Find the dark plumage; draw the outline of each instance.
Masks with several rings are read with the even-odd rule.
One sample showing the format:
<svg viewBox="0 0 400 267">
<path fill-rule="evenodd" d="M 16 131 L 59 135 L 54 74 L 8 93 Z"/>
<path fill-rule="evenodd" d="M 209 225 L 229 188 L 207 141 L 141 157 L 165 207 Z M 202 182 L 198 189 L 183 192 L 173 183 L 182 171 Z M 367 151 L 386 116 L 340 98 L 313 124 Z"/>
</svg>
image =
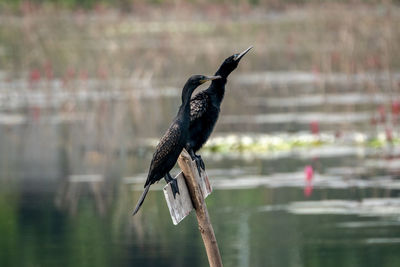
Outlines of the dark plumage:
<svg viewBox="0 0 400 267">
<path fill-rule="evenodd" d="M 241 59 L 252 47 L 252 46 L 239 54 L 235 54 L 225 59 L 224 61 L 215 74 L 221 76 L 221 79 L 215 80 L 213 81 L 208 89 L 202 91 L 193 97 L 190 102 L 190 120 L 189 135 L 187 143 L 185 147 L 192 157 L 196 161 L 200 174 L 200 167 L 204 169 L 204 164 L 200 156 L 195 154 L 204 144 L 208 139 L 212 132 L 218 118 L 220 110 L 220 105 L 223 99 L 225 91 L 225 86 L 228 77 L 231 72 L 236 69 Z"/>
<path fill-rule="evenodd" d="M 179 109 L 178 113 L 157 146 L 151 162 L 147 179 L 144 185 L 145 189 L 139 200 L 137 205 L 133 213 L 134 216 L 141 206 L 146 196 L 151 184 L 155 183 L 164 177 L 167 182 L 172 181 L 171 186 L 175 197 L 176 193 L 180 193 L 175 179 L 172 178 L 169 172 L 175 164 L 179 155 L 181 152 L 187 141 L 190 119 L 190 98 L 194 90 L 201 84 L 207 81 L 221 78 L 218 76 L 213 76 L 193 75 L 187 81 L 182 91 L 182 104 Z"/>
</svg>

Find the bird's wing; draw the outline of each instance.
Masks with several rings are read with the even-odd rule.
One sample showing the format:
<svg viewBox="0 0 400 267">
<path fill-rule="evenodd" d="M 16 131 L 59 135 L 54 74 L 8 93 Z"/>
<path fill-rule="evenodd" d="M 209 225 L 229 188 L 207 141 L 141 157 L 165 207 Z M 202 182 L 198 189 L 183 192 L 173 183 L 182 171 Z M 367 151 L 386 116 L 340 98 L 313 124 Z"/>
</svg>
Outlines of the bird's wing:
<svg viewBox="0 0 400 267">
<path fill-rule="evenodd" d="M 145 185 L 146 185 L 151 182 L 148 180 L 151 176 L 151 172 L 157 171 L 169 157 L 171 153 L 175 150 L 179 139 L 181 134 L 182 134 L 180 129 L 178 125 L 174 123 L 173 123 L 161 139 L 156 148 L 156 150 L 153 155 L 153 158 L 150 165 L 149 175 Z"/>
<path fill-rule="evenodd" d="M 209 105 L 209 96 L 204 92 L 200 92 L 191 99 L 190 104 L 190 120 L 191 122 L 203 116 L 207 109 Z"/>
</svg>

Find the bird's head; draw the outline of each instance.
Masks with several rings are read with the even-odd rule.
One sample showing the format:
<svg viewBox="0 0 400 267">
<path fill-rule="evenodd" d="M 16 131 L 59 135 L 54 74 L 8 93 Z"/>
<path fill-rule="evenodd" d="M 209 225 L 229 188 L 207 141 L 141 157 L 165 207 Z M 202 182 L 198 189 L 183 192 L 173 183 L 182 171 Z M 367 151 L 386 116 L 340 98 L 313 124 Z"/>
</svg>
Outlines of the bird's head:
<svg viewBox="0 0 400 267">
<path fill-rule="evenodd" d="M 243 52 L 235 54 L 225 59 L 223 63 L 220 68 L 221 74 L 228 76 L 232 71 L 236 69 L 240 61 L 243 57 L 245 55 L 254 47 L 252 46 L 250 46 L 250 47 L 243 51 Z"/>
<path fill-rule="evenodd" d="M 222 77 L 220 76 L 214 76 L 198 75 L 194 75 L 189 78 L 188 83 L 192 85 L 197 87 L 198 86 L 208 81 L 215 80 L 215 79 L 219 79 Z"/>
<path fill-rule="evenodd" d="M 208 81 L 219 79 L 222 77 L 220 76 L 215 76 L 197 75 L 192 75 L 187 81 L 182 92 L 182 101 L 191 95 L 196 88 L 202 84 Z"/>
</svg>

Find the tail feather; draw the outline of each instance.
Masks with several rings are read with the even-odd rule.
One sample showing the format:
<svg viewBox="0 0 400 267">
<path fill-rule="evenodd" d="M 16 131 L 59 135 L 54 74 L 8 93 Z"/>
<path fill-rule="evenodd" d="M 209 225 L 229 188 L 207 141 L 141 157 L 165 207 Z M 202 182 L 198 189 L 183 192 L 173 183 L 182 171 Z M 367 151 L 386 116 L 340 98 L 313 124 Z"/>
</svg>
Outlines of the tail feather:
<svg viewBox="0 0 400 267">
<path fill-rule="evenodd" d="M 147 194 L 149 190 L 150 186 L 150 184 L 148 184 L 145 188 L 145 189 L 140 198 L 137 204 L 133 213 L 134 216 L 138 211 L 142 205 Z"/>
</svg>

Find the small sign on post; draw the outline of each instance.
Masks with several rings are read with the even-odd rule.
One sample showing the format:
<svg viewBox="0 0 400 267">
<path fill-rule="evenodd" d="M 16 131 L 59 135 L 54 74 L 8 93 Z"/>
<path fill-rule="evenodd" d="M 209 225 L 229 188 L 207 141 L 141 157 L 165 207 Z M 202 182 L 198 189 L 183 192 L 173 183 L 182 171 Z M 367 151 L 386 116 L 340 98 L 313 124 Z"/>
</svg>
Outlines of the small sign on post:
<svg viewBox="0 0 400 267">
<path fill-rule="evenodd" d="M 168 183 L 164 188 L 164 193 L 173 223 L 176 225 L 188 215 L 192 209 L 196 209 L 196 215 L 200 231 L 206 251 L 209 263 L 211 267 L 218 267 L 223 266 L 217 242 L 209 216 L 205 201 L 204 200 L 212 191 L 207 175 L 203 170 L 199 176 L 199 174 L 195 163 L 191 158 L 188 152 L 184 148 L 178 159 L 178 163 L 182 171 L 176 178 L 178 183 L 180 194 L 177 194 L 175 200 L 170 186 Z"/>
<path fill-rule="evenodd" d="M 180 172 L 175 178 L 177 180 L 180 193 L 176 195 L 174 199 L 172 190 L 170 184 L 167 184 L 163 189 L 164 194 L 171 217 L 175 226 L 186 217 L 194 208 L 192 202 L 185 179 L 183 172 Z M 211 194 L 212 190 L 208 177 L 205 171 L 203 169 L 201 172 L 201 176 L 197 175 L 195 177 L 201 189 L 202 193 L 204 199 Z"/>
<path fill-rule="evenodd" d="M 182 171 L 176 177 L 179 189 L 179 194 L 176 194 L 175 199 L 169 182 L 163 189 L 164 194 L 172 220 L 174 225 L 177 225 L 181 221 L 193 210 L 193 206 L 185 180 Z"/>
</svg>

